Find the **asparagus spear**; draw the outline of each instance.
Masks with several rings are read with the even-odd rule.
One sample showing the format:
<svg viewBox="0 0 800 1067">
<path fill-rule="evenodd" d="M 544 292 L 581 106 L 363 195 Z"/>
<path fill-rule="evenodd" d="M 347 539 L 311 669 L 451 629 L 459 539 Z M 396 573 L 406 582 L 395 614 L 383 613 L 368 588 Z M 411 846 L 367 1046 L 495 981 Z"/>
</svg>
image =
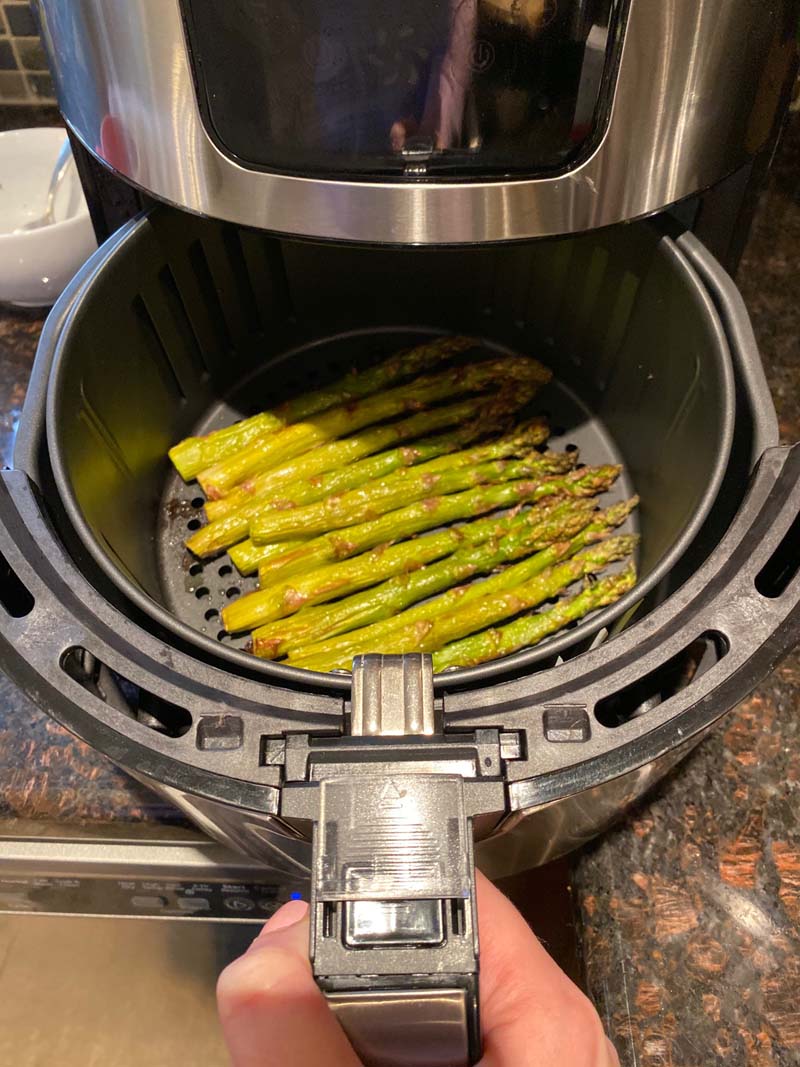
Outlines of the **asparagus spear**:
<svg viewBox="0 0 800 1067">
<path fill-rule="evenodd" d="M 255 524 L 278 513 L 286 528 L 281 537 L 259 538 L 260 544 L 283 540 L 300 532 L 307 537 L 317 532 L 308 525 L 305 514 L 315 501 L 350 498 L 352 493 L 336 496 L 344 488 L 363 486 L 362 492 L 372 485 L 383 486 L 393 483 L 387 476 L 411 465 L 424 464 L 422 468 L 432 478 L 441 466 L 464 467 L 473 460 L 476 464 L 482 457 L 516 455 L 547 437 L 545 420 L 535 419 L 515 432 L 475 449 L 455 450 L 481 433 L 481 426 L 473 422 L 452 432 L 372 456 L 340 470 L 284 488 L 282 496 L 268 501 L 255 501 L 233 513 L 211 522 L 192 535 L 185 545 L 199 557 L 213 555 L 250 534 Z M 548 466 L 551 473 L 568 468 L 563 461 L 552 461 Z M 330 529 L 342 524 L 332 522 L 323 529 Z"/>
<path fill-rule="evenodd" d="M 405 610 L 400 614 L 390 611 L 379 621 L 359 631 L 349 627 L 350 632 L 338 631 L 343 635 L 334 640 L 315 638 L 295 641 L 291 634 L 282 646 L 282 651 L 291 655 L 294 665 L 304 666 L 307 658 L 314 659 L 320 655 L 348 659 L 366 644 L 377 647 L 396 629 L 424 622 L 446 613 L 458 610 L 462 605 L 482 596 L 503 592 L 523 584 L 547 569 L 606 536 L 609 531 L 622 524 L 637 504 L 638 498 L 634 497 L 594 514 L 588 524 L 582 522 L 578 532 L 565 532 L 562 539 L 555 541 L 535 554 L 483 581 L 451 589 L 442 595 Z M 348 601 L 336 605 L 346 619 Z M 569 501 L 561 506 L 569 509 L 582 502 Z M 298 626 L 306 611 L 297 616 Z M 254 639 L 261 636 L 261 631 L 256 631 Z"/>
<path fill-rule="evenodd" d="M 317 447 L 287 463 L 244 482 L 226 496 L 218 500 L 205 502 L 206 517 L 212 521 L 232 512 L 249 503 L 274 496 L 280 487 L 311 479 L 332 471 L 343 470 L 356 461 L 404 442 L 426 437 L 449 427 L 473 423 L 489 428 L 500 425 L 520 406 L 520 400 L 507 389 L 488 400 L 485 396 L 472 397 L 454 404 L 421 412 L 399 421 L 365 430 L 358 434 Z"/>
<path fill-rule="evenodd" d="M 296 612 L 306 605 L 318 604 L 372 586 L 383 579 L 399 575 L 407 586 L 425 570 L 424 565 L 454 552 L 465 541 L 461 530 L 451 528 L 416 540 L 402 542 L 393 546 L 382 546 L 348 560 L 327 566 L 254 592 L 224 609 L 222 616 L 224 626 L 231 631 L 249 630 Z M 526 532 L 526 523 L 520 520 L 514 528 L 517 556 L 522 550 L 519 544 Z M 465 577 L 472 573 L 467 563 Z M 492 559 L 497 555 L 496 546 L 491 553 Z M 511 547 L 505 544 L 504 551 L 511 552 Z"/>
<path fill-rule="evenodd" d="M 299 538 L 295 543 L 286 541 L 268 545 L 256 545 L 251 539 L 248 538 L 232 546 L 228 550 L 229 557 L 242 575 L 249 575 L 255 573 L 259 567 L 270 559 L 302 544 L 308 543 L 306 539 Z"/>
<path fill-rule="evenodd" d="M 638 538 L 630 535 L 609 538 L 584 550 L 573 557 L 543 571 L 524 584 L 504 592 L 487 594 L 476 598 L 453 611 L 397 629 L 383 638 L 378 649 L 371 644 L 358 645 L 358 653 L 377 651 L 386 654 L 409 652 L 433 652 L 454 641 L 481 630 L 500 620 L 519 614 L 559 594 L 577 580 L 603 569 L 611 563 L 629 556 L 635 548 Z M 325 670 L 347 667 L 352 658 L 320 656 L 304 658 L 302 665 L 308 669 Z"/>
<path fill-rule="evenodd" d="M 468 667 L 493 659 L 509 655 L 523 648 L 533 646 L 547 636 L 582 618 L 590 612 L 615 602 L 633 587 L 636 581 L 636 569 L 632 561 L 622 571 L 588 583 L 580 593 L 561 600 L 551 608 L 539 613 L 525 616 L 503 627 L 490 629 L 448 644 L 433 654 L 434 671 L 440 672 L 451 667 Z"/>
<path fill-rule="evenodd" d="M 201 473 L 198 479 L 207 496 L 214 499 L 224 495 L 239 482 L 301 454 L 326 441 L 354 432 L 362 427 L 389 419 L 408 411 L 422 408 L 461 393 L 482 392 L 496 386 L 513 384 L 518 388 L 533 393 L 537 386 L 549 380 L 550 372 L 534 360 L 510 356 L 454 368 L 420 378 L 412 382 L 329 410 L 306 421 L 295 423 L 266 436 L 258 438 L 247 447 Z"/>
<path fill-rule="evenodd" d="M 452 453 L 454 463 L 458 463 L 459 449 L 481 432 L 474 422 L 466 426 L 407 446 L 401 446 L 367 458 L 359 462 L 315 478 L 302 481 L 276 491 L 280 495 L 267 499 L 252 500 L 237 510 L 212 521 L 192 535 L 185 543 L 191 552 L 201 557 L 210 556 L 246 537 L 254 520 L 271 512 L 288 510 L 299 515 L 303 505 L 309 505 L 345 489 L 352 489 L 376 479 L 381 479 L 403 467 L 425 462 Z M 312 533 L 302 529 L 302 523 L 297 522 L 294 532 Z M 536 427 L 539 436 L 543 433 L 541 419 Z"/>
<path fill-rule="evenodd" d="M 283 423 L 280 418 L 269 412 L 262 412 L 203 436 L 191 436 L 184 439 L 170 449 L 168 454 L 173 464 L 184 481 L 191 481 L 200 471 L 246 447 L 255 440 L 282 427 Z"/>
<path fill-rule="evenodd" d="M 444 337 L 403 351 L 360 373 L 350 372 L 326 388 L 302 394 L 283 403 L 274 412 L 263 412 L 235 424 L 202 436 L 189 437 L 174 446 L 168 454 L 182 478 L 188 482 L 200 472 L 246 446 L 256 438 L 290 423 L 302 420 L 329 408 L 379 391 L 405 377 L 413 376 L 441 361 L 475 346 L 475 342 L 467 337 Z"/>
<path fill-rule="evenodd" d="M 400 574 L 347 599 L 313 608 L 304 607 L 299 614 L 265 625 L 254 631 L 251 651 L 263 658 L 275 658 L 314 642 L 393 616 L 407 606 L 508 561 L 538 550 L 559 538 L 570 537 L 590 521 L 594 506 L 592 500 L 548 503 L 518 514 L 479 520 L 456 529 L 462 545 L 448 558 L 407 574 Z M 344 564 L 332 565 L 297 578 L 297 585 L 314 585 L 314 579 L 368 557 L 363 555 Z M 434 533 L 396 546 L 410 550 L 442 535 Z"/>
<path fill-rule="evenodd" d="M 449 529 L 416 541 L 407 541 L 391 546 L 379 546 L 355 558 L 321 568 L 249 594 L 224 608 L 222 612 L 223 626 L 230 632 L 244 631 L 294 613 L 307 604 L 318 604 L 357 591 L 393 575 L 402 575 L 453 552 L 463 539 L 457 529 Z"/>
<path fill-rule="evenodd" d="M 529 501 L 534 502 L 553 496 L 588 497 L 605 491 L 612 485 L 621 470 L 619 466 L 608 465 L 594 468 L 587 467 L 564 475 L 535 480 L 526 479 L 481 487 L 446 496 L 429 498 L 388 513 L 377 519 L 312 539 L 265 562 L 259 570 L 263 582 L 280 580 L 335 560 L 347 558 L 376 545 L 403 539 L 417 533 L 448 523 Z"/>
<path fill-rule="evenodd" d="M 575 453 L 547 453 L 543 455 L 535 453 L 519 459 L 499 459 L 442 469 L 442 459 L 408 470 L 398 471 L 384 479 L 367 483 L 359 488 L 295 509 L 273 512 L 258 511 L 250 520 L 250 536 L 255 543 L 274 543 L 296 534 L 299 529 L 305 536 L 312 536 L 370 520 L 406 504 L 432 496 L 443 496 L 483 484 L 492 484 L 516 479 L 567 473 L 575 465 Z M 511 451 L 507 439 L 457 456 L 478 456 Z"/>
</svg>

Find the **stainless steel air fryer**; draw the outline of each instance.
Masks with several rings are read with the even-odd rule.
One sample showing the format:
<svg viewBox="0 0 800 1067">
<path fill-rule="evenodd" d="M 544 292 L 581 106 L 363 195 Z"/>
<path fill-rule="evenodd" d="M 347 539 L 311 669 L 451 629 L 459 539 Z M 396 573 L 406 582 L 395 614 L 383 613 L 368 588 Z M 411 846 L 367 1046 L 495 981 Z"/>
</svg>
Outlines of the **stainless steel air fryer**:
<svg viewBox="0 0 800 1067">
<path fill-rule="evenodd" d="M 144 207 L 95 253 L 54 308 L 42 336 L 11 470 L 0 482 L 0 648 L 4 668 L 59 721 L 175 802 L 214 836 L 259 857 L 276 872 L 310 877 L 313 969 L 366 1064 L 468 1064 L 480 1055 L 473 859 L 496 877 L 546 861 L 595 835 L 690 750 L 721 715 L 744 697 L 800 637 L 800 448 L 779 448 L 777 421 L 737 287 L 696 235 L 729 229 L 743 190 L 771 151 L 793 62 L 799 10 L 791 0 L 412 0 L 408 3 L 172 0 L 37 0 L 45 39 L 96 220 L 134 195 Z M 555 382 L 542 397 L 562 443 L 584 443 L 586 455 L 623 463 L 641 497 L 641 584 L 619 603 L 536 647 L 476 668 L 433 676 L 427 657 L 362 657 L 346 675 L 322 675 L 255 659 L 218 630 L 217 608 L 242 585 L 224 559 L 193 564 L 181 547 L 196 518 L 196 492 L 168 475 L 164 451 L 182 435 L 213 428 L 401 347 L 452 329 L 479 337 L 489 349 L 533 353 L 554 369 Z M 89 156 L 126 180 L 119 186 Z"/>
</svg>

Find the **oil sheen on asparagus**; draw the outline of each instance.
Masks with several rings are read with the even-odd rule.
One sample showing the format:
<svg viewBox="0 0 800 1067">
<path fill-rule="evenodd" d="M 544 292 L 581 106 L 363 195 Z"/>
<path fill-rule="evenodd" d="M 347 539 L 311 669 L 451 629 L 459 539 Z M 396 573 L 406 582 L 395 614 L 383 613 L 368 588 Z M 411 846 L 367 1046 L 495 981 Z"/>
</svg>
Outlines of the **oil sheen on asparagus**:
<svg viewBox="0 0 800 1067">
<path fill-rule="evenodd" d="M 184 481 L 197 481 L 205 497 L 205 524 L 187 539 L 187 551 L 205 561 L 226 553 L 243 576 L 258 573 L 258 589 L 219 607 L 226 632 L 250 635 L 248 648 L 257 656 L 316 671 L 348 669 L 354 655 L 366 652 L 430 651 L 437 671 L 474 665 L 527 648 L 600 608 L 614 603 L 635 586 L 636 537 L 621 531 L 639 500 L 609 500 L 621 468 L 591 465 L 591 456 L 548 450 L 549 422 L 532 403 L 552 373 L 532 357 L 491 353 L 475 338 L 442 335 L 345 375 L 318 390 L 301 392 L 230 425 L 177 442 L 168 455 Z"/>
</svg>

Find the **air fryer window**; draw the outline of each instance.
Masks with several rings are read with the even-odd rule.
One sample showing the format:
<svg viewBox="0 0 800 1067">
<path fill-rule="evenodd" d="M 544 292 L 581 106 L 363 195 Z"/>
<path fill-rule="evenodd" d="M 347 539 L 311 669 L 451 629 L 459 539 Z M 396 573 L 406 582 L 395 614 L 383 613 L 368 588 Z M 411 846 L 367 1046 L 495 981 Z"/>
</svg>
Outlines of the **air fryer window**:
<svg viewBox="0 0 800 1067">
<path fill-rule="evenodd" d="M 251 166 L 334 177 L 404 174 L 412 178 L 546 173 L 566 167 L 590 147 L 602 127 L 613 65 L 616 16 L 622 0 L 409 0 L 395 5 L 372 0 L 231 0 L 183 0 L 199 100 L 208 130 L 223 150 Z"/>
</svg>

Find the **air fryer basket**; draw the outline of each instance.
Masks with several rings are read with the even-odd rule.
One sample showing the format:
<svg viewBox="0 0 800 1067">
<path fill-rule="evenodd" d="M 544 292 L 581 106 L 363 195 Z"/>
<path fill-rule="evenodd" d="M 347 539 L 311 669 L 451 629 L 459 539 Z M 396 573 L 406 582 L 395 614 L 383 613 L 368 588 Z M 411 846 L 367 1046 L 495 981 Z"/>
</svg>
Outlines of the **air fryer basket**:
<svg viewBox="0 0 800 1067">
<path fill-rule="evenodd" d="M 551 416 L 555 447 L 577 444 L 586 463 L 622 462 L 626 471 L 608 501 L 638 491 L 642 504 L 633 521 L 642 533 L 639 586 L 618 603 L 541 646 L 469 672 L 455 672 L 450 683 L 553 662 L 556 655 L 575 655 L 651 593 L 650 604 L 664 596 L 680 560 L 713 506 L 730 452 L 735 406 L 727 342 L 705 292 L 674 243 L 645 227 L 512 248 L 445 251 L 354 249 L 289 242 L 160 209 L 138 223 L 119 246 L 99 263 L 58 336 L 48 394 L 47 429 L 50 459 L 71 523 L 103 572 L 160 626 L 239 666 L 292 678 L 296 670 L 251 659 L 221 630 L 218 613 L 227 599 L 256 584 L 240 578 L 224 556 L 204 564 L 192 559 L 181 544 L 198 522 L 198 487 L 185 486 L 165 461 L 166 448 L 189 433 L 216 428 L 303 389 L 447 329 L 483 337 L 486 349 L 530 352 L 552 367 L 556 380 L 536 401 Z"/>
<path fill-rule="evenodd" d="M 27 693 L 65 726 L 174 800 L 216 836 L 284 870 L 302 871 L 309 858 L 308 823 L 287 824 L 288 796 L 309 772 L 310 753 L 342 744 L 357 753 L 357 740 L 349 737 L 350 679 L 266 665 L 168 620 L 123 593 L 115 564 L 76 531 L 84 515 L 62 498 L 51 467 L 79 471 L 78 443 L 98 453 L 97 482 L 82 486 L 99 524 L 104 490 L 136 488 L 143 495 L 126 501 L 128 519 L 152 538 L 132 538 L 131 545 L 157 581 L 156 511 L 166 469 L 162 454 L 175 436 L 202 422 L 230 380 L 246 378 L 246 366 L 314 339 L 352 330 L 355 306 L 362 331 L 398 323 L 398 269 L 405 261 L 403 290 L 416 315 L 440 299 L 433 327 L 475 330 L 498 344 L 546 356 L 561 380 L 606 426 L 645 499 L 640 523 L 650 545 L 660 544 L 648 507 L 666 515 L 657 494 L 688 478 L 702 495 L 725 471 L 707 518 L 648 595 L 634 619 L 602 647 L 573 646 L 565 663 L 555 641 L 535 672 L 518 664 L 439 677 L 434 760 L 455 740 L 459 752 L 493 745 L 494 757 L 474 765 L 485 814 L 475 822 L 478 861 L 495 876 L 541 862 L 590 838 L 663 774 L 797 642 L 800 631 L 800 579 L 796 546 L 800 528 L 800 447 L 777 448 L 777 424 L 744 306 L 734 285 L 692 235 L 663 240 L 648 224 L 548 245 L 418 255 L 290 244 L 160 210 L 117 233 L 83 268 L 49 317 L 40 344 L 15 450 L 15 470 L 0 473 L 0 663 Z M 707 380 L 699 342 L 726 337 L 737 398 L 731 460 L 705 453 L 706 440 L 726 440 L 693 415 L 691 380 Z M 680 386 L 669 435 L 655 436 L 643 413 L 647 385 L 676 354 L 674 340 L 696 341 L 694 372 Z M 73 437 L 52 423 L 61 390 L 74 398 L 83 369 L 87 405 L 77 395 Z M 621 356 L 641 368 L 635 394 L 608 407 Z M 125 411 L 133 412 L 141 429 L 120 454 L 107 433 L 132 424 Z M 731 409 L 720 412 L 699 392 L 697 402 L 707 423 L 731 418 Z M 236 343 L 241 368 L 227 375 L 223 341 Z M 132 340 L 135 328 L 142 380 L 157 384 L 137 393 Z M 116 374 L 129 386 L 102 397 Z M 260 339 L 255 332 L 269 314 L 276 325 Z M 301 385 L 309 363 L 288 366 Z M 272 292 L 273 304 L 257 304 L 255 292 Z M 321 325 L 311 318 L 323 304 L 330 312 Z M 660 377 L 660 395 L 670 397 L 670 378 Z M 655 334 L 643 327 L 654 315 L 661 327 Z M 700 524 L 682 516 L 684 535 Z M 364 255 L 376 280 L 364 281 Z M 193 319 L 184 302 L 194 290 Z M 164 353 L 177 352 L 171 371 Z"/>
</svg>

